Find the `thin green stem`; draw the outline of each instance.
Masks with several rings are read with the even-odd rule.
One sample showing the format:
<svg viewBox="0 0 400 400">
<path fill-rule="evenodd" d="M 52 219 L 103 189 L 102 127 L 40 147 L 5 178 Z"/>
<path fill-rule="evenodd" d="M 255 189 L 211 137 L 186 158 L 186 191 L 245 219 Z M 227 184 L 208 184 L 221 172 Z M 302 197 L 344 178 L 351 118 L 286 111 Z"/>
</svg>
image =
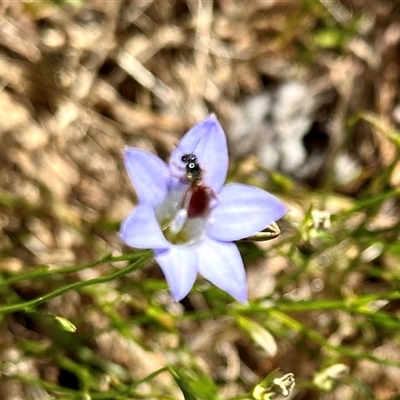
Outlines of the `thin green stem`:
<svg viewBox="0 0 400 400">
<path fill-rule="evenodd" d="M 110 254 L 104 255 L 101 259 L 94 261 L 58 269 L 51 268 L 47 266 L 41 266 L 37 267 L 34 271 L 17 274 L 4 280 L 0 281 L 0 287 L 4 286 L 8 286 L 11 284 L 22 280 L 35 278 L 40 277 L 45 277 L 53 275 L 67 274 L 76 272 L 103 264 L 107 262 L 131 261 L 140 257 L 143 255 L 143 252 L 136 252 L 128 254 L 119 256 L 113 256 Z"/>
<path fill-rule="evenodd" d="M 271 309 L 269 313 L 273 316 L 278 319 L 286 326 L 290 329 L 294 330 L 303 334 L 317 343 L 321 345 L 324 350 L 344 356 L 350 357 L 354 359 L 367 360 L 383 365 L 400 367 L 400 362 L 384 358 L 377 357 L 365 352 L 360 353 L 352 350 L 352 349 L 344 346 L 332 344 L 317 332 L 304 326 L 303 324 L 283 313 Z"/>
<path fill-rule="evenodd" d="M 85 281 L 81 281 L 70 284 L 55 290 L 41 297 L 21 303 L 0 307 L 0 314 L 4 314 L 22 310 L 29 311 L 34 311 L 37 306 L 47 301 L 64 294 L 72 290 L 78 290 L 88 286 L 108 282 L 130 273 L 134 271 L 144 264 L 151 260 L 152 256 L 152 252 L 148 251 L 133 263 L 113 273 L 97 278 L 90 279 Z"/>
</svg>

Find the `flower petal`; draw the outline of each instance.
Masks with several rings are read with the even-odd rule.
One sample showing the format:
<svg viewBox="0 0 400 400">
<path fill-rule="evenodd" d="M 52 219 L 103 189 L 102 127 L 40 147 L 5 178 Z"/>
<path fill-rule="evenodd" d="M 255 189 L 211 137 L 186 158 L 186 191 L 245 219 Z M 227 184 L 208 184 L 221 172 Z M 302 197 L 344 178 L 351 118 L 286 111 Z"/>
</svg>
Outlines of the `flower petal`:
<svg viewBox="0 0 400 400">
<path fill-rule="evenodd" d="M 153 154 L 136 148 L 129 148 L 125 150 L 125 165 L 131 180 L 135 188 L 140 203 L 147 203 L 155 206 L 161 202 L 161 200 L 165 198 L 171 178 L 170 172 L 168 166 L 160 158 Z"/>
<path fill-rule="evenodd" d="M 228 148 L 225 134 L 223 129 L 215 115 L 210 116 L 192 128 L 184 135 L 176 149 L 172 152 L 169 164 L 173 176 L 184 176 L 185 172 L 185 165 L 181 159 L 182 155 L 187 154 L 195 154 L 200 165 L 204 170 L 204 183 L 212 188 L 216 194 L 220 191 L 225 181 L 228 169 L 229 160 L 228 159 Z"/>
<path fill-rule="evenodd" d="M 228 241 L 238 240 L 249 236 L 264 229 L 273 222 L 279 219 L 287 212 L 287 208 L 279 199 L 265 191 L 255 187 L 241 184 L 231 184 L 225 186 L 220 193 L 217 206 L 212 210 L 207 227 L 207 234 L 217 240 Z"/>
<path fill-rule="evenodd" d="M 121 226 L 120 233 L 121 238 L 127 245 L 135 248 L 152 249 L 168 249 L 171 245 L 165 238 L 157 221 L 153 207 L 147 204 L 139 204 L 127 218 L 123 222 Z"/>
<path fill-rule="evenodd" d="M 207 239 L 195 249 L 199 257 L 199 272 L 208 280 L 221 289 L 227 292 L 237 300 L 243 302 L 247 302 L 247 287 L 245 270 L 241 256 L 235 244 L 215 241 L 211 239 Z"/>
<path fill-rule="evenodd" d="M 198 260 L 194 251 L 189 247 L 184 247 L 172 246 L 167 250 L 155 250 L 155 256 L 156 260 L 162 270 L 167 281 L 173 298 L 175 301 L 179 301 L 185 297 L 188 294 L 194 283 L 198 272 Z"/>
</svg>

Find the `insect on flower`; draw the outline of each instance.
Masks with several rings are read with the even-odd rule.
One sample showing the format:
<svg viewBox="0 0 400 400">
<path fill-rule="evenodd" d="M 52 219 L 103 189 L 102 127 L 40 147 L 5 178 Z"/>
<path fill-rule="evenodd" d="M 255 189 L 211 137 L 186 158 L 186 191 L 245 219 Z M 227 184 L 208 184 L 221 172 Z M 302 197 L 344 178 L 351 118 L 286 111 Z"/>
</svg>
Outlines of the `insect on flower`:
<svg viewBox="0 0 400 400">
<path fill-rule="evenodd" d="M 210 208 L 210 201 L 217 198 L 213 190 L 203 182 L 204 171 L 198 162 L 196 154 L 191 153 L 189 154 L 185 154 L 181 157 L 181 161 L 185 163 L 185 177 L 190 186 L 186 190 L 182 200 L 182 207 L 186 209 L 189 217 L 190 218 L 202 217 L 208 215 Z"/>
<path fill-rule="evenodd" d="M 245 269 L 239 250 L 234 242 L 253 235 L 280 218 L 287 212 L 286 206 L 274 196 L 258 188 L 243 184 L 235 183 L 225 184 L 229 161 L 227 142 L 223 129 L 215 115 L 211 115 L 190 129 L 182 138 L 166 163 L 155 155 L 136 148 L 125 149 L 125 163 L 129 175 L 134 184 L 138 199 L 138 205 L 123 221 L 120 232 L 121 238 L 128 246 L 135 248 L 148 248 L 153 250 L 155 257 L 167 280 L 174 300 L 179 301 L 188 294 L 199 274 L 241 302 L 247 302 L 247 286 Z"/>
</svg>

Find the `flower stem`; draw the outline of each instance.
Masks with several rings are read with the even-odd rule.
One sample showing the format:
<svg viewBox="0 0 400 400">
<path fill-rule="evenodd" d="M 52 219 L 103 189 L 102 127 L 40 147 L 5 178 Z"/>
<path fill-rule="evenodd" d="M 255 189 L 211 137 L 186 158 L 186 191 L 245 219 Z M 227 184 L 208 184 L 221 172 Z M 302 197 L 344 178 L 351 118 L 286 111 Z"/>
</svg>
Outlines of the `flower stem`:
<svg viewBox="0 0 400 400">
<path fill-rule="evenodd" d="M 19 303 L 0 307 L 0 314 L 5 314 L 23 310 L 26 312 L 31 312 L 35 311 L 36 307 L 41 304 L 56 297 L 60 296 L 71 290 L 78 290 L 85 287 L 111 281 L 128 274 L 134 271 L 152 259 L 153 255 L 152 251 L 146 251 L 134 262 L 115 272 L 98 278 L 95 278 L 84 281 L 75 282 L 55 290 L 43 296 L 41 296 L 35 299 Z M 63 269 L 69 272 L 73 272 L 83 268 L 80 267 L 88 268 L 88 265 L 98 265 L 105 262 L 127 260 L 126 256 L 113 257 L 107 256 L 100 260 L 92 263 L 67 268 Z M 23 279 L 27 278 L 26 275 Z M 32 277 L 32 273 L 31 275 L 28 277 Z"/>
</svg>

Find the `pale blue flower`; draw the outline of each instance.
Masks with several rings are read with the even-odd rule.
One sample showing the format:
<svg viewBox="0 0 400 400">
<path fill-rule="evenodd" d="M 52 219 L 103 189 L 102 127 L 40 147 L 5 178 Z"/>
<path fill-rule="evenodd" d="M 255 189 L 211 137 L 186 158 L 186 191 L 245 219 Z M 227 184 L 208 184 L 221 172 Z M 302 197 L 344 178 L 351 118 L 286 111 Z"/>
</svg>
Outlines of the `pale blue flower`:
<svg viewBox="0 0 400 400">
<path fill-rule="evenodd" d="M 128 173 L 136 189 L 139 204 L 123 222 L 121 228 L 121 238 L 128 245 L 135 248 L 152 249 L 169 285 L 173 299 L 179 301 L 187 295 L 192 287 L 198 273 L 242 303 L 247 301 L 247 288 L 245 270 L 241 256 L 233 241 L 255 234 L 283 216 L 287 210 L 284 204 L 274 196 L 258 188 L 242 184 L 232 184 L 224 185 L 228 169 L 228 152 L 225 134 L 215 115 L 211 115 L 193 128 L 183 137 L 176 149 L 172 152 L 168 165 L 154 154 L 135 148 L 130 148 L 125 151 L 125 162 Z M 182 155 L 194 154 L 203 172 L 201 184 L 207 188 L 209 207 L 194 217 L 190 217 L 191 186 L 185 175 L 185 164 L 182 160 Z"/>
</svg>

